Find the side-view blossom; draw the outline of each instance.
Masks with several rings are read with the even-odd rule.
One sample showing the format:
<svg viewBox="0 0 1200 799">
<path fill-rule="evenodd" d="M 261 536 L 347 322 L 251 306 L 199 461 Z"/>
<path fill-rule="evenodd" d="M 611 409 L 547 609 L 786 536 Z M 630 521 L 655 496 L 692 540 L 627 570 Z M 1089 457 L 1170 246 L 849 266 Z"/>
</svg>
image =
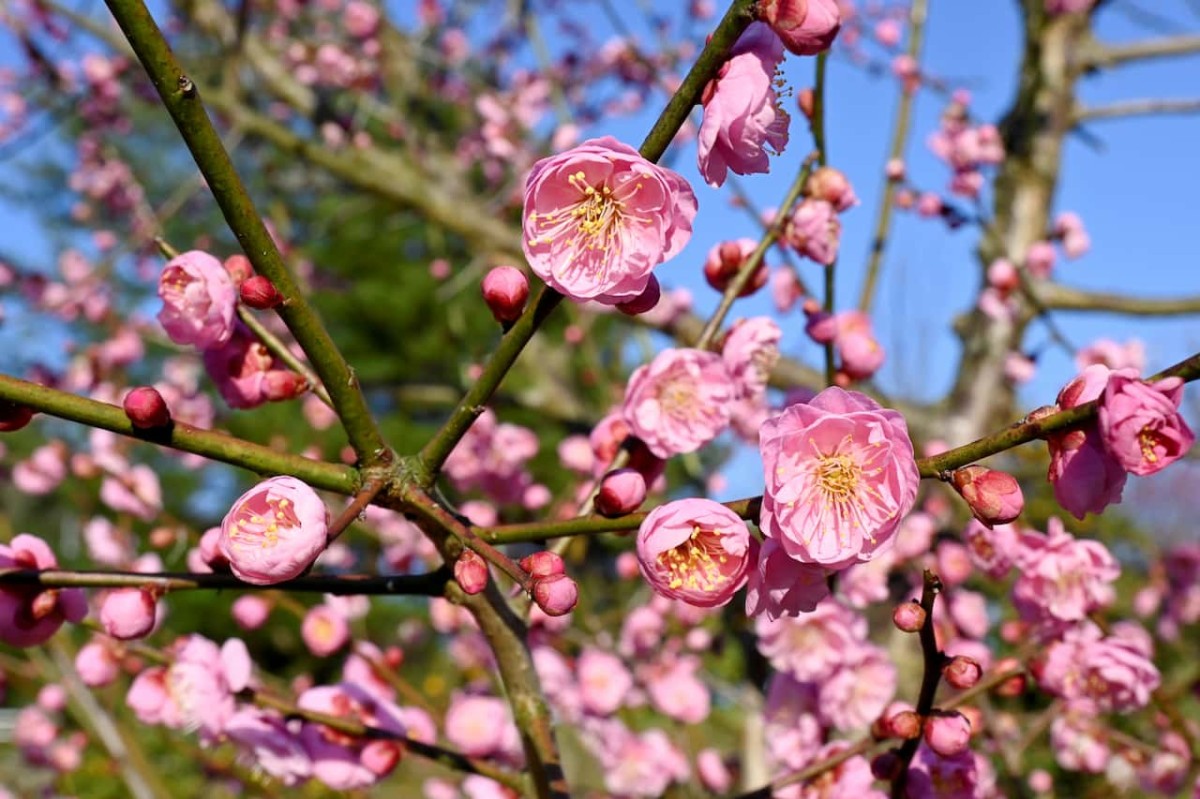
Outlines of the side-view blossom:
<svg viewBox="0 0 1200 799">
<path fill-rule="evenodd" d="M 653 360 L 634 371 L 627 385 L 622 413 L 631 430 L 655 456 L 662 458 L 695 451 L 715 438 L 728 426 L 735 386 L 720 355 L 697 349 L 671 349 L 660 352 Z"/>
<path fill-rule="evenodd" d="M 642 523 L 637 536 L 637 554 L 642 573 L 653 588 L 662 595 L 701 607 L 725 605 L 746 581 L 753 554 L 749 531 L 744 521 L 725 506 L 708 499 L 686 499 L 665 504 L 652 511 Z"/>
<path fill-rule="evenodd" d="M 1143 381 L 1119 372 L 1112 372 L 1099 398 L 1097 422 L 1106 449 L 1126 471 L 1138 475 L 1149 475 L 1161 470 L 1185 455 L 1195 441 L 1195 436 L 1178 410 L 1183 394 L 1183 380 L 1175 376 L 1152 382 Z"/>
<path fill-rule="evenodd" d="M 159 280 L 158 293 L 164 304 L 157 317 L 167 334 L 175 343 L 205 349 L 227 343 L 233 333 L 237 300 L 237 289 L 225 268 L 219 260 L 205 252 L 194 250 L 180 254 L 168 262 Z"/>
<path fill-rule="evenodd" d="M 22 647 L 39 645 L 49 639 L 65 621 L 80 622 L 87 614 L 87 602 L 83 590 L 76 588 L 43 590 L 35 586 L 0 586 L 0 640 L 12 646 Z M 0 569 L 55 569 L 59 565 L 53 551 L 43 540 L 33 535 L 23 533 L 17 535 L 7 544 L 0 544 Z"/>
<path fill-rule="evenodd" d="M 819 602 L 829 595 L 828 571 L 820 565 L 800 562 L 789 556 L 777 540 L 768 538 L 760 546 L 755 565 L 749 570 L 746 601 L 746 612 L 749 617 L 762 613 L 772 620 L 784 616 L 793 616 L 814 610 Z"/>
<path fill-rule="evenodd" d="M 951 482 L 967 503 L 976 519 L 989 527 L 998 524 L 1006 524 L 1015 520 L 1023 510 L 1024 502 L 1022 491 L 1015 478 L 1004 472 L 976 465 L 971 465 L 957 470 L 952 474 Z"/>
<path fill-rule="evenodd" d="M 334 791 L 354 790 L 368 787 L 387 775 L 399 762 L 401 755 L 400 743 L 383 739 L 369 741 L 353 737 L 316 722 L 305 722 L 300 733 L 300 740 L 312 763 L 312 775 Z M 342 683 L 332 686 L 316 686 L 305 691 L 296 702 L 303 709 L 346 718 L 392 733 L 403 735 L 405 731 L 400 709 L 393 704 L 373 696 L 357 685 Z"/>
<path fill-rule="evenodd" d="M 828 49 L 838 34 L 841 24 L 841 10 L 837 0 L 760 0 L 757 9 L 760 18 L 767 22 L 779 37 L 788 50 L 799 55 L 815 55 Z"/>
<path fill-rule="evenodd" d="M 609 136 L 587 141 L 570 150 L 537 162 L 529 174 L 524 194 L 523 249 L 533 271 L 552 288 L 577 301 L 593 300 L 612 305 L 638 297 L 647 286 L 653 267 L 679 253 L 690 237 L 697 204 L 691 188 L 679 174 L 649 162 L 631 147 Z"/>
<path fill-rule="evenodd" d="M 788 141 L 789 114 L 781 107 L 776 89 L 776 71 L 784 55 L 781 41 L 767 25 L 755 22 L 741 36 L 715 78 L 706 89 L 704 97 L 704 113 L 697 146 L 700 171 L 706 182 L 714 188 L 722 186 L 729 171 L 742 175 L 769 172 L 769 153 L 781 153 Z"/>
<path fill-rule="evenodd" d="M 832 387 L 821 392 L 809 402 L 793 404 L 765 423 L 760 433 L 760 450 L 763 459 L 765 485 L 760 521 L 764 534 L 778 541 L 789 555 L 799 561 L 820 564 L 828 568 L 841 568 L 858 561 L 870 560 L 889 545 L 902 519 L 914 504 L 919 478 L 912 443 L 903 417 L 895 410 L 885 409 L 863 394 Z"/>
<path fill-rule="evenodd" d="M 798 205 L 784 228 L 783 240 L 802 255 L 820 264 L 829 266 L 836 260 L 841 237 L 841 225 L 833 205 L 823 200 L 807 198 Z"/>
<path fill-rule="evenodd" d="M 265 480 L 239 497 L 223 520 L 218 545 L 221 554 L 227 559 L 234 574 L 246 582 L 263 585 L 276 583 L 297 577 L 304 572 L 325 548 L 328 519 L 327 509 L 314 490 L 293 476 L 279 476 Z"/>
<path fill-rule="evenodd" d="M 1121 463 L 1114 458 L 1104 446 L 1096 422 L 1080 428 L 1048 437 L 1047 442 L 1050 454 L 1049 478 L 1056 498 L 1060 505 L 1078 519 L 1083 519 L 1088 512 L 1100 513 L 1110 504 L 1121 502 L 1127 474 Z M 1086 368 L 1060 391 L 1057 401 L 1058 408 L 1065 410 L 1098 399 L 1108 382 L 1110 371 L 1105 365 L 1093 364 Z"/>
</svg>

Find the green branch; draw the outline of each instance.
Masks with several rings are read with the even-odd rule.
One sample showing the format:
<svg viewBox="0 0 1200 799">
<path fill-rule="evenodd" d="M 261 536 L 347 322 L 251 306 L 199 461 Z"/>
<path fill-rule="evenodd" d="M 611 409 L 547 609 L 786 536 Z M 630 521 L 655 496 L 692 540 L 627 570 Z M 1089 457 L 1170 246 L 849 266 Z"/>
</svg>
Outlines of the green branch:
<svg viewBox="0 0 1200 799">
<path fill-rule="evenodd" d="M 0 375 L 0 399 L 28 406 L 50 415 L 205 457 L 265 475 L 286 474 L 294 476 L 314 487 L 345 494 L 353 494 L 361 480 L 355 468 L 310 459 L 303 456 L 281 453 L 271 448 L 223 434 L 176 422 L 161 430 L 140 430 L 133 427 L 122 407 L 89 399 L 5 375 Z"/>
<path fill-rule="evenodd" d="M 359 595 L 392 595 L 441 596 L 450 577 L 449 571 L 443 568 L 429 573 L 416 575 L 327 575 L 307 576 L 268 585 L 246 583 L 229 573 L 151 573 L 93 570 L 44 570 L 14 569 L 0 570 L 0 585 L 35 587 L 44 589 L 63 588 L 144 588 L 167 592 L 234 589 L 251 591 L 276 590 L 303 593 L 324 593 L 344 596 Z"/>
<path fill-rule="evenodd" d="M 227 222 L 256 271 L 270 279 L 285 300 L 276 310 L 308 357 L 329 394 L 351 444 L 363 464 L 372 465 L 387 461 L 390 455 L 351 368 L 347 364 L 314 309 L 305 300 L 299 286 L 256 209 L 200 99 L 196 84 L 185 74 L 142 0 L 105 0 L 109 8 L 151 80 L 204 177 Z"/>
</svg>

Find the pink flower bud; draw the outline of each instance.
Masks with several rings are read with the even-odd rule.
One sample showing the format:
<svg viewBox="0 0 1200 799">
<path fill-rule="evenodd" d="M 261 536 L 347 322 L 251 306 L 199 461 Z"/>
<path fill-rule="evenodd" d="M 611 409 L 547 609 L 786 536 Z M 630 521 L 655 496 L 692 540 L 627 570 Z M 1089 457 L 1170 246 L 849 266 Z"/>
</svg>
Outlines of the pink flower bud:
<svg viewBox="0 0 1200 799">
<path fill-rule="evenodd" d="M 143 386 L 132 389 L 126 396 L 123 402 L 124 410 L 132 425 L 136 428 L 144 430 L 165 427 L 171 423 L 171 416 L 170 411 L 163 397 L 154 387 Z"/>
<path fill-rule="evenodd" d="M 360 763 L 369 771 L 378 776 L 382 777 L 391 773 L 401 760 L 402 754 L 399 744 L 393 741 L 383 740 L 375 740 L 367 743 L 363 748 L 359 756 Z"/>
<path fill-rule="evenodd" d="M 266 372 L 262 381 L 263 396 L 270 401 L 281 401 L 296 398 L 309 389 L 309 383 L 305 377 L 293 371 L 282 369 L 277 369 Z"/>
<path fill-rule="evenodd" d="M 921 733 L 921 718 L 914 710 L 903 710 L 889 716 L 886 723 L 887 731 L 893 738 L 910 739 L 918 737 Z"/>
<path fill-rule="evenodd" d="M 987 272 L 987 280 L 990 285 L 1001 292 L 1011 292 L 1019 286 L 1019 277 L 1016 269 L 1009 260 L 1001 258 L 990 263 Z"/>
<path fill-rule="evenodd" d="M 749 257 L 757 247 L 757 241 L 747 238 L 718 243 L 708 253 L 703 268 L 706 281 L 716 290 L 723 292 L 739 273 Z M 761 261 L 747 285 L 739 292 L 739 297 L 749 296 L 764 286 L 769 276 L 768 268 Z"/>
<path fill-rule="evenodd" d="M 217 545 L 235 575 L 244 581 L 261 585 L 272 584 L 295 578 L 304 572 L 325 548 L 328 523 L 328 512 L 320 498 L 313 489 L 294 477 L 281 476 L 266 479 L 237 499 L 223 520 Z"/>
<path fill-rule="evenodd" d="M 125 588 L 109 592 L 103 599 L 99 613 L 99 619 L 107 634 L 120 640 L 129 640 L 142 638 L 149 634 L 154 626 L 155 621 L 156 599 L 150 590 L 138 588 Z"/>
<path fill-rule="evenodd" d="M 232 280 L 235 286 L 239 286 L 254 275 L 254 269 L 248 258 L 244 255 L 240 254 L 234 254 L 225 259 L 224 264 L 224 268 Z"/>
<path fill-rule="evenodd" d="M 657 278 L 651 274 L 644 290 L 636 297 L 625 302 L 619 303 L 615 306 L 620 312 L 630 316 L 636 316 L 653 310 L 658 304 L 661 298 L 661 286 Z"/>
<path fill-rule="evenodd" d="M 953 687 L 961 690 L 970 688 L 977 684 L 982 675 L 982 668 L 979 662 L 972 658 L 964 656 L 955 656 L 943 667 L 943 676 L 947 683 Z"/>
<path fill-rule="evenodd" d="M 936 711 L 926 719 L 924 727 L 924 740 L 933 751 L 944 757 L 952 757 L 967 749 L 971 733 L 971 726 L 966 716 L 957 711 L 947 712 Z"/>
<path fill-rule="evenodd" d="M 545 577 L 535 578 L 532 587 L 532 595 L 535 602 L 541 610 L 549 616 L 562 616 L 570 612 L 576 605 L 578 598 L 578 587 L 573 579 L 564 574 L 558 574 Z"/>
<path fill-rule="evenodd" d="M 594 504 L 599 514 L 608 517 L 615 517 L 634 512 L 645 499 L 647 490 L 644 477 L 635 469 L 623 468 L 611 472 L 603 478 Z"/>
<path fill-rule="evenodd" d="M 466 548 L 454 563 L 454 575 L 456 580 L 465 593 L 473 595 L 477 594 L 484 590 L 488 581 L 489 574 L 486 562 L 476 553 L 472 550 Z"/>
<path fill-rule="evenodd" d="M 234 601 L 231 607 L 231 615 L 235 623 L 243 630 L 250 631 L 258 629 L 266 622 L 271 610 L 271 603 L 262 597 L 252 594 L 245 594 Z"/>
<path fill-rule="evenodd" d="M 807 194 L 814 198 L 828 202 L 840 213 L 860 203 L 850 183 L 844 173 L 834 168 L 826 166 L 817 169 L 811 176 L 807 185 Z"/>
<path fill-rule="evenodd" d="M 544 550 L 532 554 L 520 560 L 519 565 L 524 570 L 533 578 L 541 578 L 564 574 L 565 568 L 561 557 L 552 551 Z"/>
<path fill-rule="evenodd" d="M 270 279 L 260 275 L 255 275 L 246 279 L 241 285 L 239 291 L 240 297 L 243 303 L 252 308 L 263 310 L 272 308 L 282 302 L 283 298 L 279 293 Z"/>
<path fill-rule="evenodd" d="M 22 429 L 30 422 L 34 413 L 33 408 L 5 400 L 0 400 L 0 432 L 11 432 Z"/>
<path fill-rule="evenodd" d="M 770 25 L 787 49 L 798 55 L 814 55 L 829 49 L 837 35 L 841 24 L 840 8 L 836 0 L 760 0 L 757 9 L 757 17 Z"/>
<path fill-rule="evenodd" d="M 483 298 L 497 321 L 503 323 L 511 323 L 520 317 L 529 295 L 529 285 L 527 277 L 517 268 L 510 266 L 499 266 L 491 269 L 483 279 L 481 287 Z"/>
<path fill-rule="evenodd" d="M 898 605 L 893 613 L 893 621 L 896 627 L 903 632 L 914 633 L 919 631 L 923 626 L 926 620 L 926 612 L 922 606 L 914 600 Z"/>
<path fill-rule="evenodd" d="M 980 466 L 972 465 L 956 470 L 952 475 L 952 483 L 970 507 L 974 516 L 986 526 L 1009 523 L 1016 519 L 1023 510 L 1024 500 L 1020 487 L 1015 478 L 1006 473 Z"/>
<path fill-rule="evenodd" d="M 906 163 L 901 159 L 890 159 L 885 166 L 885 173 L 887 178 L 891 181 L 897 182 L 905 179 L 906 175 Z"/>
<path fill-rule="evenodd" d="M 814 111 L 815 96 L 812 88 L 806 87 L 797 92 L 797 106 L 800 111 L 807 119 L 811 121 Z"/>
</svg>

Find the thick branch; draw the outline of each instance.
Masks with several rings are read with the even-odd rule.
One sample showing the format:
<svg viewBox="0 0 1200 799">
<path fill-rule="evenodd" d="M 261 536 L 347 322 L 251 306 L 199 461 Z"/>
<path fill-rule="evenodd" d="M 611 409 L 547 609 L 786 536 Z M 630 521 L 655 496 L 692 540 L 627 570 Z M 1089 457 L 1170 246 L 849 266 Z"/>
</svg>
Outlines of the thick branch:
<svg viewBox="0 0 1200 799">
<path fill-rule="evenodd" d="M 1054 283 L 1038 284 L 1038 297 L 1047 309 L 1102 312 L 1142 316 L 1161 316 L 1195 314 L 1200 312 L 1200 297 L 1194 296 L 1170 298 L 1143 298 L 1077 289 Z"/>
<path fill-rule="evenodd" d="M 1180 35 L 1124 44 L 1108 44 L 1093 42 L 1085 51 L 1082 62 L 1086 68 L 1109 68 L 1132 62 L 1200 53 L 1200 35 Z"/>
<path fill-rule="evenodd" d="M 1082 107 L 1076 111 L 1075 118 L 1077 122 L 1082 122 L 1138 116 L 1176 114 L 1191 114 L 1200 113 L 1200 98 L 1185 99 L 1149 98 L 1123 101 L 1101 106 Z"/>
<path fill-rule="evenodd" d="M 313 308 L 305 301 L 298 283 L 283 258 L 234 167 L 204 107 L 194 81 L 185 74 L 142 0 L 106 0 L 108 7 L 142 63 L 211 190 L 229 226 L 257 271 L 270 279 L 286 301 L 276 309 L 312 363 L 331 397 L 351 444 L 362 461 L 370 466 L 391 457 L 354 375 Z"/>
<path fill-rule="evenodd" d="M 57 417 L 195 454 L 250 470 L 259 474 L 286 474 L 294 476 L 314 487 L 346 494 L 354 493 L 359 483 L 359 472 L 351 467 L 316 461 L 302 456 L 282 453 L 270 448 L 224 434 L 176 423 L 163 430 L 145 431 L 134 428 L 122 408 L 0 374 L 0 399 L 18 403 Z"/>
</svg>

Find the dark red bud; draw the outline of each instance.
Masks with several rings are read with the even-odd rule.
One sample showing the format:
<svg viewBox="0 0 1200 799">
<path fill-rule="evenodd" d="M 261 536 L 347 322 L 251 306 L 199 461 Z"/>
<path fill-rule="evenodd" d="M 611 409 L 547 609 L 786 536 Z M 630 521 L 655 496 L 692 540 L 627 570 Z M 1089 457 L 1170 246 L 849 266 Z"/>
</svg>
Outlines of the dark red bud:
<svg viewBox="0 0 1200 799">
<path fill-rule="evenodd" d="M 239 290 L 241 299 L 247 306 L 260 310 L 270 309 L 281 303 L 283 299 L 270 279 L 260 275 L 255 275 L 246 279 L 241 285 Z"/>
</svg>

